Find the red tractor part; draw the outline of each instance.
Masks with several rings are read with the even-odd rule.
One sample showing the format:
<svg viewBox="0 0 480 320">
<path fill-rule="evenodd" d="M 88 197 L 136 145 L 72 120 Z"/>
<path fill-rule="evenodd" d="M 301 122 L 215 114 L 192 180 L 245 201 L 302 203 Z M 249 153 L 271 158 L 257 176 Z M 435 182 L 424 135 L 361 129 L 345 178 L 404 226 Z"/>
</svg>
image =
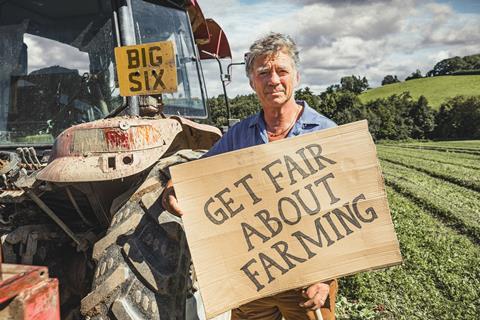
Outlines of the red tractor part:
<svg viewBox="0 0 480 320">
<path fill-rule="evenodd" d="M 224 32 L 218 24 L 212 19 L 206 19 L 206 24 L 208 28 L 210 35 L 210 42 L 203 44 L 199 44 L 198 46 L 200 53 L 200 58 L 203 60 L 208 59 L 212 59 L 212 57 L 202 52 L 205 51 L 215 54 L 219 58 L 231 58 L 232 56 L 229 44 L 226 36 Z"/>
<path fill-rule="evenodd" d="M 58 290 L 58 279 L 53 279 L 48 277 L 48 268 L 40 266 L 31 266 L 8 264 L 1 264 L 0 283 L 0 319 L 23 320 L 60 320 L 60 304 Z"/>
<path fill-rule="evenodd" d="M 186 7 L 189 15 L 193 33 L 200 53 L 200 59 L 205 60 L 214 58 L 210 55 L 208 55 L 202 52 L 206 51 L 217 56 L 219 58 L 232 58 L 231 51 L 228 40 L 224 32 L 217 22 L 210 18 L 206 19 L 197 1 L 191 0 Z"/>
</svg>

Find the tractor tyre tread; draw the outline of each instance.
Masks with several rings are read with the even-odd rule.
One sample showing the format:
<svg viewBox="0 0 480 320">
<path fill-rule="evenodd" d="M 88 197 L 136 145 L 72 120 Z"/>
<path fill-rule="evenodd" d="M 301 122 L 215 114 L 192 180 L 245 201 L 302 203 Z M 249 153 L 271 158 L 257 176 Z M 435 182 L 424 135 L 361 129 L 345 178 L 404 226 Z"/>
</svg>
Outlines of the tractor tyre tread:
<svg viewBox="0 0 480 320">
<path fill-rule="evenodd" d="M 144 182 L 115 214 L 112 219 L 111 224 L 104 237 L 95 244 L 93 254 L 96 265 L 91 291 L 82 301 L 81 312 L 88 319 L 94 320 L 121 319 L 185 319 L 185 302 L 189 293 L 191 261 L 182 224 L 180 219 L 163 210 L 161 206 L 160 196 L 170 176 L 169 171 L 170 166 L 198 158 L 203 153 L 183 150 L 169 157 L 160 159 L 150 171 Z"/>
</svg>

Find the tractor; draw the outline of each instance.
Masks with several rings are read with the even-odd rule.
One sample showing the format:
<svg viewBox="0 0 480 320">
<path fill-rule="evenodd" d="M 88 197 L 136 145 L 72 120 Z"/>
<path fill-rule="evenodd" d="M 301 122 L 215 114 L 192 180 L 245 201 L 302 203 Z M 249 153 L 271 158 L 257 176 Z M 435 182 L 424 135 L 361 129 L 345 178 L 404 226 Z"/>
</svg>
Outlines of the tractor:
<svg viewBox="0 0 480 320">
<path fill-rule="evenodd" d="M 228 41 L 216 22 L 205 18 L 197 2 L 193 0 L 4 0 L 0 2 L 0 229 L 2 261 L 6 263 L 47 266 L 51 276 L 60 280 L 61 319 L 199 319 L 194 274 L 181 220 L 163 209 L 160 199 L 172 165 L 198 158 L 222 136 L 220 130 L 208 124 L 207 97 L 201 59 L 231 57 Z M 126 48 L 129 61 L 120 60 L 116 52 Z"/>
</svg>

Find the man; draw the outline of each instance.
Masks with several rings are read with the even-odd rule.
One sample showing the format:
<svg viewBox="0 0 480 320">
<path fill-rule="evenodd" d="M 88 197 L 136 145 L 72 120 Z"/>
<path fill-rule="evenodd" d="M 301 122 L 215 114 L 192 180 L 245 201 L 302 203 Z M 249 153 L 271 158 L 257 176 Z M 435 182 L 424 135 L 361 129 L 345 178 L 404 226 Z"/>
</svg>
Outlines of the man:
<svg viewBox="0 0 480 320">
<path fill-rule="evenodd" d="M 285 35 L 277 33 L 272 33 L 256 41 L 252 45 L 246 59 L 246 72 L 252 88 L 256 93 L 262 107 L 262 111 L 236 124 L 205 154 L 206 157 L 294 136 L 336 126 L 334 122 L 316 112 L 303 101 L 294 101 L 294 90 L 298 85 L 300 77 L 297 69 L 299 61 L 298 51 L 295 44 L 291 38 Z M 337 283 L 335 280 L 325 283 L 316 283 L 303 290 L 290 290 L 273 296 L 260 299 L 246 304 L 232 311 L 232 319 L 246 319 L 279 320 L 283 317 L 287 320 L 316 319 L 312 311 L 320 308 L 324 319 L 334 319 L 334 308 Z M 178 204 L 170 181 L 166 188 L 162 199 L 164 207 L 170 212 L 180 216 L 184 214 Z"/>
</svg>

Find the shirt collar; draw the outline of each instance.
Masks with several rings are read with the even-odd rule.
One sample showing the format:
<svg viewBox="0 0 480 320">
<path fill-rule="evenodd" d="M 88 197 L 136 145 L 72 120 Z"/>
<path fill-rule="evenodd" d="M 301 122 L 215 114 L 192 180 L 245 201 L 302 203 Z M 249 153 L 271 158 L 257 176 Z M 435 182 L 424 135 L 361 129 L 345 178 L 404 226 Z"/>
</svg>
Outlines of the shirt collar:
<svg viewBox="0 0 480 320">
<path fill-rule="evenodd" d="M 252 127 L 258 125 L 262 117 L 263 111 L 261 111 L 252 116 L 252 117 L 249 124 L 249 127 Z"/>
<path fill-rule="evenodd" d="M 310 107 L 306 101 L 300 100 L 295 101 L 300 105 L 304 106 L 303 112 L 297 122 L 297 123 L 301 125 L 306 124 L 317 124 L 317 120 L 318 114 L 314 109 Z"/>
<path fill-rule="evenodd" d="M 296 100 L 296 103 L 303 106 L 304 107 L 303 112 L 297 122 L 298 123 L 302 125 L 305 124 L 315 124 L 317 123 L 313 120 L 317 117 L 317 113 L 310 107 L 306 101 L 302 100 Z M 260 111 L 251 118 L 249 125 L 249 127 L 257 126 L 261 123 L 263 128 L 264 127 L 265 127 L 264 123 L 263 114 L 263 110 Z"/>
</svg>

